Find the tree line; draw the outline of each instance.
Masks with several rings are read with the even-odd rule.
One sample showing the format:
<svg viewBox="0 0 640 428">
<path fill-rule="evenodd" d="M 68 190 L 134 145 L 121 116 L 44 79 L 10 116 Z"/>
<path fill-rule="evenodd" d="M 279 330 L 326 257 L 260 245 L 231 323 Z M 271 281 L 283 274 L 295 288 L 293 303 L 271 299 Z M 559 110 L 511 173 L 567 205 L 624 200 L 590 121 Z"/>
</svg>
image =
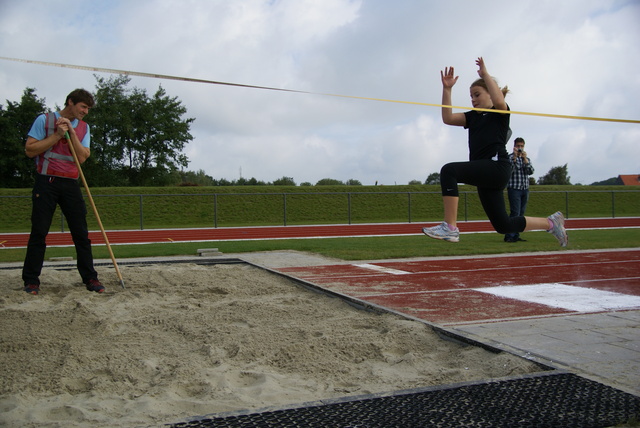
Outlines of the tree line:
<svg viewBox="0 0 640 428">
<path fill-rule="evenodd" d="M 166 186 L 171 185 L 214 186 L 269 185 L 297 185 L 292 177 L 283 177 L 272 182 L 241 178 L 237 180 L 215 179 L 202 171 L 185 171 L 190 159 L 183 153 L 184 147 L 193 139 L 189 129 L 195 118 L 184 118 L 187 109 L 178 98 L 169 96 L 161 85 L 152 96 L 140 88 L 129 88 L 130 78 L 122 74 L 107 79 L 96 76 L 95 104 L 86 120 L 91 126 L 91 156 L 82 167 L 90 185 L 99 187 L 120 186 Z M 19 102 L 6 101 L 6 106 L 0 105 L 0 187 L 7 188 L 32 187 L 35 171 L 32 159 L 27 158 L 24 152 L 26 136 L 33 122 L 38 115 L 49 112 L 44 99 L 37 96 L 35 88 L 26 88 Z M 531 177 L 531 184 L 550 185 L 571 185 L 567 164 L 555 167 L 536 181 Z M 326 185 L 363 185 L 359 180 L 351 179 L 346 181 L 324 178 L 315 183 L 303 182 L 299 186 Z M 411 180 L 408 184 L 439 184 L 440 173 L 431 173 L 426 180 Z M 613 178 L 593 185 L 609 183 Z M 56 110 L 62 109 L 56 105 Z"/>
<path fill-rule="evenodd" d="M 291 177 L 284 176 L 271 182 L 266 182 L 252 178 L 248 179 L 242 177 L 237 180 L 230 180 L 223 178 L 219 180 L 205 174 L 202 169 L 197 172 L 189 171 L 185 173 L 181 173 L 182 180 L 180 185 L 185 186 L 267 186 L 271 185 L 276 186 L 297 186 L 295 180 Z M 354 186 L 360 186 L 363 184 L 360 181 L 353 179 L 342 181 L 336 179 L 324 178 L 313 184 L 310 182 L 301 182 L 299 186 L 345 185 Z"/>
<path fill-rule="evenodd" d="M 537 181 L 532 177 L 529 178 L 529 184 L 532 185 L 538 184 L 539 185 L 571 185 L 570 178 L 568 174 L 568 164 L 561 166 L 552 167 L 549 172 L 541 177 Z M 440 173 L 432 173 L 427 178 L 423 184 L 429 185 L 440 184 Z M 408 184 L 421 184 L 419 181 L 415 180 Z M 598 182 L 593 184 L 599 184 Z"/>
</svg>

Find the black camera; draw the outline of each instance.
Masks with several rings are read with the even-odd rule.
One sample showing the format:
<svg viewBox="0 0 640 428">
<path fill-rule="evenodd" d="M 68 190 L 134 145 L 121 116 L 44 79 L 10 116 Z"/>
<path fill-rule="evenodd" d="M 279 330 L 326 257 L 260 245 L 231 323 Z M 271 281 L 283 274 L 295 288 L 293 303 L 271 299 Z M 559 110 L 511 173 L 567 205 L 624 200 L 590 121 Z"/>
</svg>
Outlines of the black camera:
<svg viewBox="0 0 640 428">
<path fill-rule="evenodd" d="M 521 153 L 523 150 L 522 148 L 517 148 L 517 151 Z"/>
</svg>

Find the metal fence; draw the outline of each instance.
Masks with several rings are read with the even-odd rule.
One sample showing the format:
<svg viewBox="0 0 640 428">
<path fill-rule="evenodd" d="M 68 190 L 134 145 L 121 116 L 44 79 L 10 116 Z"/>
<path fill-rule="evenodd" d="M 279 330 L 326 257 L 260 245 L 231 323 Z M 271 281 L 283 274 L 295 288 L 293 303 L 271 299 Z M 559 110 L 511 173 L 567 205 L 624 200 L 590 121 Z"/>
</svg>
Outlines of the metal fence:
<svg viewBox="0 0 640 428">
<path fill-rule="evenodd" d="M 129 229 L 139 227 L 140 230 L 173 227 L 212 227 L 269 225 L 334 224 L 412 222 L 441 221 L 443 209 L 440 192 L 292 192 L 288 193 L 234 193 L 93 195 L 104 223 L 111 229 Z M 640 191 L 634 190 L 531 191 L 526 215 L 545 216 L 556 210 L 562 210 L 567 218 L 619 217 L 640 216 Z M 458 221 L 466 221 L 486 218 L 475 191 L 461 191 Z M 21 228 L 26 228 L 30 206 L 30 196 L 0 196 L 0 200 L 3 204 L 12 202 L 16 207 L 10 211 L 15 219 L 7 219 L 6 225 L 19 223 Z M 59 222 L 61 231 L 65 230 L 64 216 L 60 213 Z M 310 212 L 309 205 L 314 206 L 316 211 Z M 128 198 L 132 202 L 123 202 L 121 198 Z M 165 217 L 160 219 L 158 213 L 165 213 Z"/>
</svg>

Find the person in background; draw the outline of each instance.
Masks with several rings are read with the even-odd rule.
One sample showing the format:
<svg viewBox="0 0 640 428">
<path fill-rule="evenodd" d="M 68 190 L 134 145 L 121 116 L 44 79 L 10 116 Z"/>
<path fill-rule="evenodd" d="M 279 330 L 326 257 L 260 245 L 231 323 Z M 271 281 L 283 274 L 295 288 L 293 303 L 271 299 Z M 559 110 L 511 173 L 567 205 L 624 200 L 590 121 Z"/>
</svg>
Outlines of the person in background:
<svg viewBox="0 0 640 428">
<path fill-rule="evenodd" d="M 534 173 L 534 168 L 524 149 L 525 145 L 525 140 L 519 137 L 514 140 L 514 147 L 513 152 L 510 156 L 510 160 L 512 164 L 512 170 L 511 177 L 507 185 L 507 191 L 510 208 L 510 217 L 524 216 L 529 196 L 529 176 Z M 519 232 L 505 234 L 504 242 L 513 242 L 524 241 L 520 236 Z"/>
<path fill-rule="evenodd" d="M 34 158 L 37 172 L 32 195 L 31 229 L 22 274 L 25 292 L 36 295 L 40 292 L 40 276 L 46 250 L 46 240 L 57 205 L 59 205 L 67 221 L 75 245 L 77 257 L 77 268 L 88 291 L 101 293 L 105 291 L 94 268 L 93 258 L 86 217 L 86 205 L 78 183 L 79 173 L 65 135 L 68 132 L 79 162 L 83 163 L 90 155 L 90 132 L 88 124 L 82 120 L 95 103 L 93 95 L 84 89 L 76 89 L 67 96 L 64 107 L 61 111 L 44 114 L 37 117 L 29 131 L 25 146 L 25 152 L 28 157 Z"/>
</svg>

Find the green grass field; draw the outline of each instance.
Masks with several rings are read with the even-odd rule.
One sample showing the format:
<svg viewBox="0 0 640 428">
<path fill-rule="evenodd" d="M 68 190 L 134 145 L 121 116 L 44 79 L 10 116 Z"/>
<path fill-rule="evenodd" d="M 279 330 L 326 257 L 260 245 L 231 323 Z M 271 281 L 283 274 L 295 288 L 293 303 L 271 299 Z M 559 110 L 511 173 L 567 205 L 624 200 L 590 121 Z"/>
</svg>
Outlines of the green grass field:
<svg viewBox="0 0 640 428">
<path fill-rule="evenodd" d="M 614 229 L 610 230 L 583 230 L 569 231 L 570 240 L 568 248 L 561 248 L 552 236 L 544 232 L 529 232 L 522 235 L 526 242 L 510 243 L 503 242 L 503 236 L 496 233 L 463 234 L 459 243 L 451 243 L 433 240 L 422 235 L 410 236 L 336 238 L 231 241 L 188 243 L 174 243 L 131 245 L 113 245 L 112 249 L 117 259 L 141 257 L 191 255 L 196 256 L 197 249 L 215 247 L 225 254 L 261 251 L 290 250 L 309 252 L 345 260 L 367 260 L 416 257 L 451 256 L 552 251 L 557 251 L 640 247 L 640 229 Z M 1 249 L 0 254 L 0 262 L 19 262 L 24 259 L 25 249 Z M 75 257 L 75 248 L 48 248 L 46 257 Z M 106 245 L 96 245 L 94 249 L 94 258 L 110 259 Z"/>
</svg>

